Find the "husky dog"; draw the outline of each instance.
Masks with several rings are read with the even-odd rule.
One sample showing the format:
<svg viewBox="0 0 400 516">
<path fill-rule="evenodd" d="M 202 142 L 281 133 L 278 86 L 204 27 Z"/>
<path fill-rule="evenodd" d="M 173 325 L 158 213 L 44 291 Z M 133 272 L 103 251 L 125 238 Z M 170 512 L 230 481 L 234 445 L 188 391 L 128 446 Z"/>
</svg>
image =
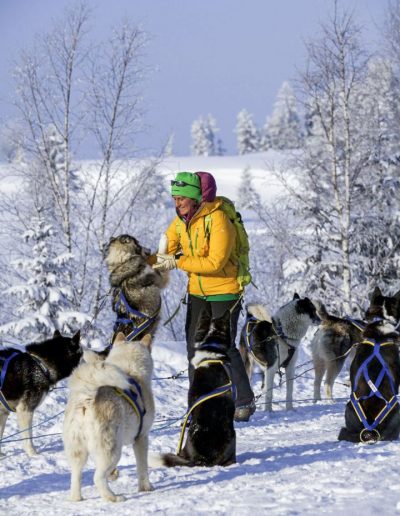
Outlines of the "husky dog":
<svg viewBox="0 0 400 516">
<path fill-rule="evenodd" d="M 50 389 L 59 381 L 69 376 L 78 364 L 82 356 L 79 331 L 71 338 L 62 336 L 57 330 L 52 338 L 40 343 L 29 344 L 23 352 L 13 348 L 0 349 L 0 366 L 2 378 L 0 388 L 0 443 L 2 438 L 7 419 L 10 412 L 15 410 L 21 437 L 23 440 L 26 453 L 31 457 L 37 453 L 32 441 L 32 423 L 34 411 L 44 399 Z"/>
<path fill-rule="evenodd" d="M 213 466 L 218 465 L 227 466 L 236 462 L 236 437 L 233 422 L 235 407 L 232 382 L 227 352 L 230 346 L 230 314 L 228 310 L 222 317 L 212 319 L 206 335 L 204 335 L 204 321 L 200 320 L 197 329 L 195 354 L 191 362 L 194 367 L 194 375 L 188 398 L 189 404 L 189 410 L 187 414 L 191 416 L 186 442 L 182 449 L 180 445 L 177 454 L 168 453 L 152 459 L 152 466 Z M 185 419 L 181 435 L 182 442 L 186 424 Z"/>
<path fill-rule="evenodd" d="M 357 345 L 354 359 L 350 368 L 350 374 L 352 389 L 350 400 L 346 405 L 345 416 L 345 425 L 339 433 L 338 439 L 357 443 L 364 442 L 372 444 L 380 440 L 398 440 L 400 429 L 400 413 L 397 398 L 400 380 L 399 335 L 392 321 L 382 317 L 386 311 L 385 305 L 374 302 L 369 310 L 370 314 L 375 313 L 375 319 L 366 326 L 363 332 L 361 342 Z"/>
<path fill-rule="evenodd" d="M 362 332 L 365 326 L 363 321 L 356 319 L 352 319 L 340 318 L 329 314 L 324 306 L 321 302 L 318 307 L 318 314 L 321 319 L 321 326 L 313 337 L 311 344 L 312 356 L 315 374 L 314 381 L 314 402 L 321 400 L 321 385 L 325 372 L 326 374 L 324 383 L 326 396 L 328 399 L 333 400 L 333 387 L 335 380 L 342 369 L 348 356 L 351 361 L 354 356 L 354 352 L 350 351 L 356 343 L 360 342 Z"/>
<path fill-rule="evenodd" d="M 148 477 L 148 435 L 154 419 L 154 403 L 151 385 L 153 366 L 151 355 L 151 335 L 145 335 L 141 341 L 126 341 L 123 333 L 118 333 L 105 362 L 94 353 L 90 354 L 91 363 L 83 364 L 74 372 L 69 381 L 70 395 L 66 409 L 63 432 L 64 447 L 71 469 L 71 485 L 70 498 L 74 501 L 81 501 L 81 474 L 89 454 L 95 462 L 94 482 L 100 494 L 105 500 L 115 502 L 124 500 L 124 496 L 114 494 L 109 487 L 108 478 L 115 475 L 115 469 L 120 458 L 123 445 L 132 444 L 136 459 L 139 492 L 153 490 Z"/>
<path fill-rule="evenodd" d="M 321 326 L 314 336 L 311 345 L 315 373 L 314 386 L 314 402 L 321 399 L 320 393 L 322 380 L 326 371 L 326 376 L 324 381 L 326 397 L 332 399 L 333 383 L 341 371 L 347 357 L 350 356 L 350 361 L 354 356 L 354 351 L 349 352 L 351 348 L 361 340 L 364 327 L 366 323 L 360 320 L 347 318 L 341 318 L 328 314 L 324 305 L 319 303 L 317 311 L 322 321 Z M 370 296 L 370 307 L 366 314 L 366 320 L 372 319 L 378 307 L 378 312 L 384 311 L 386 317 L 392 317 L 396 325 L 400 319 L 400 291 L 393 296 L 384 296 L 377 286 Z"/>
<path fill-rule="evenodd" d="M 120 330 L 126 336 L 128 336 L 128 340 L 134 340 L 142 334 L 147 333 L 154 335 L 157 328 L 161 303 L 161 289 L 167 285 L 168 273 L 153 269 L 148 262 L 150 255 L 150 250 L 142 247 L 135 238 L 126 234 L 110 239 L 106 252 L 105 260 L 109 271 L 109 277 L 112 290 L 112 307 L 117 316 L 112 341 Z M 165 252 L 166 243 L 164 242 L 158 251 Z"/>
<path fill-rule="evenodd" d="M 309 298 L 301 298 L 295 293 L 292 301 L 283 306 L 271 317 L 263 306 L 258 304 L 247 305 L 247 319 L 242 331 L 240 341 L 240 350 L 249 378 L 251 379 L 254 362 L 263 368 L 265 373 L 264 384 L 264 410 L 272 411 L 273 385 L 274 376 L 280 368 L 285 368 L 286 376 L 286 410 L 293 410 L 293 391 L 294 371 L 298 356 L 300 343 L 311 324 L 318 324 L 320 320 L 316 312 L 316 308 Z"/>
</svg>

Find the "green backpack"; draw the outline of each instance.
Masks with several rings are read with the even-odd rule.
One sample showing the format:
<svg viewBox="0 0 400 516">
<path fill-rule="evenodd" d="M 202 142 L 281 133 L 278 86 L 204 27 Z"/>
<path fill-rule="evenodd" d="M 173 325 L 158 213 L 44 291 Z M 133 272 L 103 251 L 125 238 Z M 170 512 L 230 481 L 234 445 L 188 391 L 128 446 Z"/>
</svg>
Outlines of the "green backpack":
<svg viewBox="0 0 400 516">
<path fill-rule="evenodd" d="M 245 287 L 251 283 L 252 279 L 249 262 L 249 253 L 250 249 L 248 236 L 243 223 L 241 215 L 236 209 L 234 203 L 229 199 L 223 196 L 217 196 L 216 199 L 222 201 L 220 208 L 228 217 L 234 225 L 236 232 L 236 241 L 235 256 L 238 261 L 238 273 L 237 280 L 242 291 Z M 212 214 L 210 214 L 205 217 L 205 230 L 206 236 L 210 236 L 212 221 Z"/>
</svg>

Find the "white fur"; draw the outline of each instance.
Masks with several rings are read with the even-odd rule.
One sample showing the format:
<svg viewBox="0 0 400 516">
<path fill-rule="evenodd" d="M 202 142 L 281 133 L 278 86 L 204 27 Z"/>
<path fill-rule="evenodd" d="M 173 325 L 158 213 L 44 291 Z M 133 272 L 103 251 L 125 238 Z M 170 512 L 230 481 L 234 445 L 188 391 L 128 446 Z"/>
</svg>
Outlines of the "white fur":
<svg viewBox="0 0 400 516">
<path fill-rule="evenodd" d="M 257 319 L 260 320 L 266 321 L 272 323 L 272 318 L 271 316 L 265 307 L 260 304 L 249 304 L 248 306 L 247 304 L 247 309 L 248 313 Z"/>
<path fill-rule="evenodd" d="M 194 368 L 198 368 L 200 364 L 201 361 L 206 360 L 219 360 L 223 357 L 222 356 L 221 354 L 205 350 L 196 350 L 194 356 L 191 360 L 191 364 L 192 364 Z M 207 364 L 202 364 L 201 367 L 206 367 L 209 365 Z"/>
<path fill-rule="evenodd" d="M 148 451 L 148 435 L 154 419 L 154 402 L 151 387 L 151 379 L 153 367 L 150 351 L 150 339 L 147 334 L 142 341 L 125 342 L 119 333 L 105 362 L 84 363 L 75 370 L 69 381 L 70 395 L 66 409 L 63 432 L 63 438 L 66 455 L 71 468 L 71 486 L 70 499 L 76 501 L 81 500 L 81 473 L 89 455 L 93 458 L 96 466 L 94 482 L 102 497 L 109 501 L 122 501 L 125 497 L 115 495 L 108 485 L 109 476 L 114 476 L 123 445 L 132 444 L 136 459 L 139 491 L 151 491 L 152 487 L 149 481 L 147 457 Z M 143 426 L 140 434 L 135 441 L 139 428 L 139 418 L 128 402 L 115 391 L 114 386 L 123 389 L 129 387 L 128 376 L 134 378 L 141 386 L 146 413 L 143 419 Z"/>
<path fill-rule="evenodd" d="M 296 349 L 288 365 L 285 369 L 286 397 L 286 410 L 293 410 L 293 393 L 295 369 L 299 353 L 299 348 L 301 341 L 312 321 L 308 315 L 304 314 L 301 315 L 297 314 L 293 307 L 293 300 L 280 308 L 274 316 L 280 319 L 282 325 L 284 334 L 289 337 L 296 337 L 291 338 L 287 341 L 277 336 L 278 354 L 278 358 L 275 363 L 264 368 L 264 388 L 263 390 L 264 402 L 263 410 L 272 411 L 272 406 L 274 382 L 274 378 L 278 371 L 279 367 L 288 357 L 289 349 L 287 342 Z M 253 304 L 247 306 L 247 311 L 257 319 L 272 322 L 272 319 L 267 310 L 261 305 Z M 253 355 L 249 353 L 250 366 L 247 372 L 251 380 L 252 372 L 255 359 Z M 259 364 L 261 368 L 263 364 Z"/>
<path fill-rule="evenodd" d="M 132 255 L 130 251 L 125 249 L 121 246 L 111 246 L 107 255 L 105 259 L 106 264 L 110 267 L 112 267 L 123 263 L 130 259 Z"/>
</svg>

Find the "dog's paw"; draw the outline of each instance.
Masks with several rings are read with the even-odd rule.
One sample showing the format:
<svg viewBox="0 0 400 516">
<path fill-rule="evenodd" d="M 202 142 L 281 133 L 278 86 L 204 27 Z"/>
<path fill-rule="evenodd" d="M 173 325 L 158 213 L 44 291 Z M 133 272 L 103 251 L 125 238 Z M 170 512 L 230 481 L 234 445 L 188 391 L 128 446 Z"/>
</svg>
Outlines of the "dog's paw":
<svg viewBox="0 0 400 516">
<path fill-rule="evenodd" d="M 149 492 L 154 490 L 154 488 L 150 482 L 148 481 L 144 481 L 139 484 L 138 491 L 141 492 Z"/>
<path fill-rule="evenodd" d="M 71 493 L 68 498 L 70 501 L 75 502 L 79 502 L 83 500 L 82 496 L 79 494 L 73 494 Z"/>
<path fill-rule="evenodd" d="M 118 503 L 119 502 L 124 502 L 126 499 L 124 495 L 116 495 L 112 493 L 109 493 L 102 497 L 107 501 Z"/>
</svg>

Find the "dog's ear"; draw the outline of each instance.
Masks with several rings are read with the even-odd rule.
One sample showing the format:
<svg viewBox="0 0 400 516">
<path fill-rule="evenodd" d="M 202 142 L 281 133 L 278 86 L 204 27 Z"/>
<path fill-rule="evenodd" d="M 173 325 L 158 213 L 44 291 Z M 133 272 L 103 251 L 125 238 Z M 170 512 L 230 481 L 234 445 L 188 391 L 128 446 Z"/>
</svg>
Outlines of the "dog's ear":
<svg viewBox="0 0 400 516">
<path fill-rule="evenodd" d="M 80 330 L 78 330 L 73 336 L 72 338 L 72 342 L 77 346 L 81 345 L 80 344 Z"/>
<path fill-rule="evenodd" d="M 59 330 L 57 329 L 56 329 L 53 334 L 53 338 L 61 337 L 61 334 Z"/>
<path fill-rule="evenodd" d="M 118 332 L 116 336 L 114 342 L 113 340 L 113 345 L 118 344 L 126 341 L 124 333 L 120 332 Z"/>
<path fill-rule="evenodd" d="M 94 363 L 102 361 L 104 361 L 104 356 L 94 351 L 89 349 L 85 349 L 83 353 L 83 360 L 87 363 Z"/>
<path fill-rule="evenodd" d="M 152 345 L 151 347 L 152 342 L 152 338 L 151 334 L 145 334 L 141 341 L 144 346 L 148 348 L 150 352 L 151 352 Z"/>
<path fill-rule="evenodd" d="M 300 297 L 297 292 L 295 292 L 293 298 L 293 300 L 297 300 L 301 298 Z"/>
<path fill-rule="evenodd" d="M 380 286 L 376 286 L 371 295 L 370 296 L 370 300 L 371 304 L 375 303 L 378 297 L 382 296 L 382 293 L 380 288 L 378 287 Z"/>
</svg>

